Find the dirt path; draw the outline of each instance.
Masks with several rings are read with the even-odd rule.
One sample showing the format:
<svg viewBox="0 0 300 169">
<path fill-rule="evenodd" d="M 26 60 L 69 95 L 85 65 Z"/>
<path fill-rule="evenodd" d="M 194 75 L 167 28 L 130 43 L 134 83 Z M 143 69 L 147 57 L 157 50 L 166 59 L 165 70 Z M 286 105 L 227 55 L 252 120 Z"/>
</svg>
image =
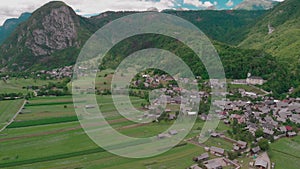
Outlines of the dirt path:
<svg viewBox="0 0 300 169">
<path fill-rule="evenodd" d="M 24 102 L 22 106 L 20 108 L 12 118 L 9 122 L 10 123 L 7 123 L 4 127 L 0 129 L 0 133 L 4 130 L 5 130 L 7 126 L 9 126 L 13 121 L 14 123 L 15 118 L 19 115 L 21 111 L 24 107 L 26 103 L 26 100 L 24 100 Z"/>
</svg>

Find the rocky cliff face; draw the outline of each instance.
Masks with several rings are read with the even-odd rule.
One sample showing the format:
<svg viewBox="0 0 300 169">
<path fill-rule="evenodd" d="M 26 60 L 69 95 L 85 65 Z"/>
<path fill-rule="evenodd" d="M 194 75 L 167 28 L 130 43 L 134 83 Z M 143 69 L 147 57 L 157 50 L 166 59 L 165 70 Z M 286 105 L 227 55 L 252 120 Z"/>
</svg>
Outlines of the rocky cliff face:
<svg viewBox="0 0 300 169">
<path fill-rule="evenodd" d="M 46 55 L 51 55 L 54 51 L 59 50 L 65 49 L 69 47 L 78 46 L 78 43 L 76 42 L 78 33 L 76 27 L 76 23 L 72 17 L 72 13 L 69 8 L 65 6 L 62 6 L 58 8 L 52 9 L 50 13 L 43 18 L 40 23 L 41 28 L 36 28 L 31 32 L 27 32 L 27 35 L 22 37 L 28 37 L 25 44 L 32 52 L 35 56 Z M 36 24 L 40 21 L 34 19 L 32 24 Z"/>
<path fill-rule="evenodd" d="M 28 20 L 19 26 L 13 34 L 5 41 L 0 50 L 0 58 L 2 59 L 2 63 L 1 67 L 9 68 L 10 69 L 25 70 L 33 64 L 38 64 L 42 65 L 46 63 L 63 53 L 62 57 L 57 59 L 58 62 L 67 58 L 72 58 L 75 62 L 76 58 L 71 55 L 76 55 L 86 38 L 90 34 L 87 30 L 83 36 L 85 28 L 80 26 L 82 22 L 83 24 L 86 19 L 76 15 L 76 13 L 70 7 L 61 2 L 50 2 L 34 12 Z"/>
</svg>

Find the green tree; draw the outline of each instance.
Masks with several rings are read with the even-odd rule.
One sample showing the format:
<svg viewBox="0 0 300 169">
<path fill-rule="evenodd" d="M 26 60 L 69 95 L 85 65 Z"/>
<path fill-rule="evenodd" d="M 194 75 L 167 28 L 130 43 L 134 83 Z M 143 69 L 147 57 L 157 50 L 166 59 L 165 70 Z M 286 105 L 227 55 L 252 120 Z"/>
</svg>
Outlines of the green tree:
<svg viewBox="0 0 300 169">
<path fill-rule="evenodd" d="M 264 139 L 259 140 L 258 142 L 258 146 L 264 151 L 270 150 L 269 149 L 269 141 L 268 140 L 263 138 Z"/>
<path fill-rule="evenodd" d="M 258 129 L 255 133 L 256 138 L 262 137 L 264 134 L 262 129 Z"/>
</svg>

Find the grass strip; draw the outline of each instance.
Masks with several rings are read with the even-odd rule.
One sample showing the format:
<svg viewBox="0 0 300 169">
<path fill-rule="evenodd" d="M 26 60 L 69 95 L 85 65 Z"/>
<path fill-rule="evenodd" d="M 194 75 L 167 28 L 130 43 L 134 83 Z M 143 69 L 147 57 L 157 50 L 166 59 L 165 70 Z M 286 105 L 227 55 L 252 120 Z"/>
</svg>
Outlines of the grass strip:
<svg viewBox="0 0 300 169">
<path fill-rule="evenodd" d="M 9 125 L 7 128 L 17 128 L 26 127 L 42 125 L 54 124 L 61 123 L 69 122 L 78 121 L 78 120 L 77 116 L 67 116 L 65 117 L 57 117 L 42 119 L 34 120 L 20 121 L 16 121 Z"/>
<path fill-rule="evenodd" d="M 102 152 L 106 151 L 104 149 L 100 148 L 95 148 L 97 149 L 92 149 L 75 152 L 63 154 L 55 155 L 51 156 L 43 157 L 32 159 L 25 160 L 14 162 L 3 163 L 1 164 L 0 162 L 0 168 L 7 167 L 11 167 L 23 165 L 36 163 L 41 162 L 51 161 L 56 160 L 73 157 L 79 156 L 96 153 Z"/>
</svg>

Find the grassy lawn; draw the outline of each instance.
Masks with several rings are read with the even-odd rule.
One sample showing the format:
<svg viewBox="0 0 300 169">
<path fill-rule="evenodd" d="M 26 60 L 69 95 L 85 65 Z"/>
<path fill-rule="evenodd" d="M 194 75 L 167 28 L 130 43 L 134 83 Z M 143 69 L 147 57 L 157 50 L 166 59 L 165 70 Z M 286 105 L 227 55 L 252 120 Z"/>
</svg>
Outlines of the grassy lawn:
<svg viewBox="0 0 300 169">
<path fill-rule="evenodd" d="M 4 101 L 0 101 L 0 129 L 6 125 L 14 116 L 23 104 L 24 102 L 24 100 L 20 100 L 22 99 L 18 100 L 14 100 Z"/>
<path fill-rule="evenodd" d="M 62 102 L 71 102 L 73 101 L 72 96 L 61 96 L 57 97 L 51 96 L 47 96 L 43 97 L 35 97 L 31 99 L 30 99 L 29 103 L 32 104 L 50 103 L 57 102 L 61 103 Z"/>
<path fill-rule="evenodd" d="M 101 90 L 108 89 L 110 90 L 111 88 L 111 82 L 113 75 L 114 70 L 108 69 L 104 70 L 101 70 L 103 71 L 97 73 L 96 82 L 95 84 L 96 88 Z"/>
<path fill-rule="evenodd" d="M 167 130 L 172 124 L 171 122 L 162 122 L 158 123 L 151 123 L 145 126 L 141 126 L 133 128 L 131 128 L 120 130 L 121 133 L 132 137 L 143 138 L 155 136 Z"/>
<path fill-rule="evenodd" d="M 227 86 L 228 84 L 228 91 L 239 89 L 241 89 L 239 88 L 243 89 L 248 92 L 253 92 L 261 95 L 266 94 L 260 90 L 258 90 L 258 89 L 254 87 L 249 85 L 235 84 L 229 84 L 228 82 Z"/>
<path fill-rule="evenodd" d="M 271 144 L 271 150 L 269 151 L 269 155 L 271 159 L 272 162 L 275 162 L 275 168 L 278 169 L 284 168 L 295 169 L 299 168 L 300 164 L 300 136 L 295 136 L 297 137 L 289 138 L 284 138 L 277 141 L 276 142 Z"/>
<path fill-rule="evenodd" d="M 204 144 L 210 147 L 211 146 L 219 147 L 224 149 L 228 151 L 230 151 L 232 149 L 233 145 L 233 144 L 221 138 L 214 138 L 210 137 L 205 143 L 204 141 Z"/>
</svg>

